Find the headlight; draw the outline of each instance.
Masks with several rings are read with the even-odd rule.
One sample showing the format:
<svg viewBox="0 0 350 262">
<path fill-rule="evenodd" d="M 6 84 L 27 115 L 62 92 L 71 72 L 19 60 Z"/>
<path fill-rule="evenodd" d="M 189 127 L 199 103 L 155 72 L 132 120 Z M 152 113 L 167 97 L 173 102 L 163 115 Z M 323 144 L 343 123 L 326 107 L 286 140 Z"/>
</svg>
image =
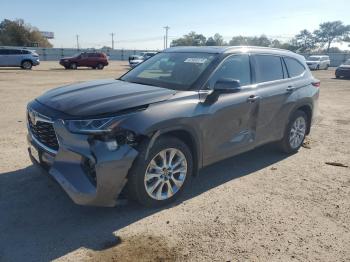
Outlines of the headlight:
<svg viewBox="0 0 350 262">
<path fill-rule="evenodd" d="M 115 118 L 111 117 L 111 118 L 92 119 L 86 120 L 66 120 L 65 122 L 67 127 L 71 132 L 76 133 L 94 134 L 110 132 L 115 125 L 113 124 L 117 122 Z"/>
</svg>

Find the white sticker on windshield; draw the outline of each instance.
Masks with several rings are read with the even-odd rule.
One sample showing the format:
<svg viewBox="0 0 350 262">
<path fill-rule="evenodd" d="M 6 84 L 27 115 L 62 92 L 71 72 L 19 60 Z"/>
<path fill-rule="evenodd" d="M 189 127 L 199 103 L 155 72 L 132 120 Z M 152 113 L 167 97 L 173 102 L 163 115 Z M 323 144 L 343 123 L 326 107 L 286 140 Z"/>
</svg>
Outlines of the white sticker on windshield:
<svg viewBox="0 0 350 262">
<path fill-rule="evenodd" d="M 207 60 L 207 58 L 188 58 L 183 62 L 188 63 L 195 63 L 202 64 L 206 62 Z"/>
</svg>

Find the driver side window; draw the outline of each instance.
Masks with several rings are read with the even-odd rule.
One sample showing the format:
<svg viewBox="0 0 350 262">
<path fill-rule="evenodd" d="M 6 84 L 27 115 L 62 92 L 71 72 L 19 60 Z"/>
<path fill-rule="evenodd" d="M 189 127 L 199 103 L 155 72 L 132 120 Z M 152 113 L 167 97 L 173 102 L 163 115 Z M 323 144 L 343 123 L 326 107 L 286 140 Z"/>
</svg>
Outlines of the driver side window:
<svg viewBox="0 0 350 262">
<path fill-rule="evenodd" d="M 245 54 L 240 55 L 233 55 L 225 59 L 224 61 L 215 72 L 209 81 L 209 89 L 213 89 L 216 82 L 220 79 L 230 79 L 239 80 L 241 86 L 243 86 L 251 84 L 251 77 L 250 66 L 249 55 Z"/>
</svg>

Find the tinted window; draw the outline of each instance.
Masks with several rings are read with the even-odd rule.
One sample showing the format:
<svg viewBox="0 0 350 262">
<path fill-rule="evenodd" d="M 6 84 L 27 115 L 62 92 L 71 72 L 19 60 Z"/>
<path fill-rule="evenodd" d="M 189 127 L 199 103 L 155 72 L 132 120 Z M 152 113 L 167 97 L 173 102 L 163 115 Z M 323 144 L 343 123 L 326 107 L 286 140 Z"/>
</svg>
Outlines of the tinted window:
<svg viewBox="0 0 350 262">
<path fill-rule="evenodd" d="M 22 54 L 31 54 L 31 52 L 27 50 L 21 50 Z"/>
<path fill-rule="evenodd" d="M 14 50 L 9 49 L 11 50 L 7 50 L 9 51 L 9 55 L 16 55 L 21 54 L 21 50 L 13 49 Z"/>
<path fill-rule="evenodd" d="M 277 80 L 285 78 L 283 76 L 283 74 L 282 65 L 280 57 L 276 56 L 268 55 L 256 55 L 254 56 L 255 66 L 256 80 L 259 84 L 259 82 L 264 82 Z"/>
<path fill-rule="evenodd" d="M 247 55 L 233 55 L 226 59 L 219 67 L 211 78 L 209 82 L 210 88 L 213 88 L 216 82 L 220 79 L 232 79 L 239 80 L 241 86 L 248 85 L 251 83 L 251 78 L 250 67 L 249 56 Z"/>
<path fill-rule="evenodd" d="M 0 55 L 4 55 L 8 54 L 8 50 L 6 49 L 0 49 Z"/>
<path fill-rule="evenodd" d="M 285 57 L 284 60 L 286 64 L 288 71 L 290 77 L 293 77 L 301 75 L 305 70 L 304 66 L 299 62 L 296 60 L 292 58 Z"/>
</svg>

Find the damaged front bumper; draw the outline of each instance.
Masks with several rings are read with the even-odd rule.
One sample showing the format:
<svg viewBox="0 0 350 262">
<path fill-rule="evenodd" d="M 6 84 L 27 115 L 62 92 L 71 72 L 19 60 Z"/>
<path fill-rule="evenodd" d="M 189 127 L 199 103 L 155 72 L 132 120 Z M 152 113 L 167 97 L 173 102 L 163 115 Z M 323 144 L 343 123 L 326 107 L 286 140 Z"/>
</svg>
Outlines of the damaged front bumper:
<svg viewBox="0 0 350 262">
<path fill-rule="evenodd" d="M 39 164 L 47 169 L 50 175 L 54 177 L 74 202 L 81 205 L 106 206 L 115 206 L 117 202 L 117 198 L 127 181 L 127 174 L 132 164 L 138 153 L 134 148 L 127 144 L 120 145 L 114 150 L 110 149 L 105 141 L 93 139 L 88 135 L 71 133 L 67 129 L 62 120 L 56 120 L 53 123 L 59 145 L 58 151 L 54 151 L 50 150 L 37 140 L 32 134 L 30 130 L 27 137 L 30 146 L 29 151 L 32 161 Z"/>
</svg>

